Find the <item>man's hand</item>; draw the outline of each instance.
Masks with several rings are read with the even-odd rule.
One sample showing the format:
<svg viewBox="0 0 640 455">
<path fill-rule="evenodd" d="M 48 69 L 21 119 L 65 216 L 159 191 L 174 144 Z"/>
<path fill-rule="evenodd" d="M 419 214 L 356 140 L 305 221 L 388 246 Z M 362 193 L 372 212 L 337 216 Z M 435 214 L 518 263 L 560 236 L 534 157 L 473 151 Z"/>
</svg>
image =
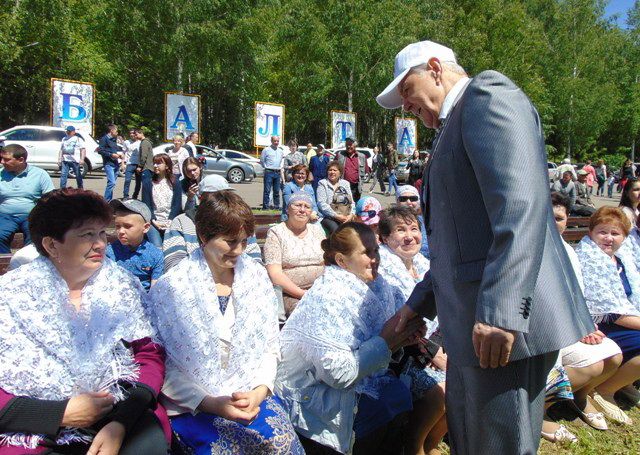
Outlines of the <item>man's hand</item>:
<svg viewBox="0 0 640 455">
<path fill-rule="evenodd" d="M 107 392 L 93 392 L 74 396 L 68 401 L 61 423 L 62 426 L 85 428 L 93 425 L 107 414 L 113 409 L 114 398 Z"/>
<path fill-rule="evenodd" d="M 86 455 L 117 455 L 120 449 L 126 433 L 125 428 L 120 422 L 110 422 L 101 429 L 96 435 Z"/>
<path fill-rule="evenodd" d="M 405 304 L 397 311 L 394 317 L 397 316 L 397 324 L 395 329 L 396 333 L 403 331 L 408 321 L 418 316 L 418 314 L 409 306 Z"/>
<path fill-rule="evenodd" d="M 380 337 L 384 339 L 392 353 L 405 346 L 418 343 L 421 337 L 424 336 L 425 330 L 425 322 L 420 318 L 414 318 L 407 322 L 401 331 L 397 331 L 399 317 L 401 316 L 397 313 L 386 321 L 380 333 Z"/>
<path fill-rule="evenodd" d="M 120 158 L 119 154 L 115 153 L 112 153 L 111 156 L 111 158 L 115 159 L 119 159 Z"/>
<path fill-rule="evenodd" d="M 473 327 L 472 340 L 475 352 L 479 359 L 481 368 L 496 368 L 499 366 L 506 366 L 509 361 L 513 344 L 515 340 L 515 332 L 488 325 L 477 321 Z"/>
</svg>

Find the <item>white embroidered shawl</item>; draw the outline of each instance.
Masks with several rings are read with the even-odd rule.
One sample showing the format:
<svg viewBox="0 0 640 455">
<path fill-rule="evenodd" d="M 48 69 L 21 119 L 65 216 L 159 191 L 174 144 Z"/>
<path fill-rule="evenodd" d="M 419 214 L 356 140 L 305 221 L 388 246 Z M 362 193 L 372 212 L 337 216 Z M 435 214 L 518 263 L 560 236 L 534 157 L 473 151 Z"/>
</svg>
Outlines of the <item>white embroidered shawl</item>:
<svg viewBox="0 0 640 455">
<path fill-rule="evenodd" d="M 328 266 L 305 294 L 288 320 L 280 335 L 281 343 L 293 344 L 295 349 L 309 359 L 321 358 L 333 351 L 354 351 L 364 342 L 379 334 L 384 324 L 404 303 L 404 299 L 399 290 L 388 285 L 381 275 L 373 282 L 368 285 L 353 274 L 337 266 Z M 364 378 L 356 386 L 356 391 L 376 398 L 380 387 L 385 381 L 386 368 L 377 372 Z"/>
<path fill-rule="evenodd" d="M 616 254 L 623 264 L 632 292 L 631 296 L 627 297 L 616 265 L 609 256 L 600 249 L 589 237 L 585 236 L 581 241 L 576 249 L 582 270 L 584 281 L 584 295 L 591 314 L 596 319 L 607 314 L 635 315 L 640 317 L 640 275 L 634 262 L 630 244 L 625 241 Z"/>
<path fill-rule="evenodd" d="M 108 390 L 118 399 L 122 398 L 121 388 L 117 385 L 117 381 L 136 381 L 139 367 L 135 364 L 131 351 L 122 344 L 120 340 L 131 341 L 153 336 L 153 332 L 144 313 L 143 300 L 144 291 L 136 278 L 107 258 L 102 266 L 87 282 L 82 292 L 82 307 L 78 312 L 69 300 L 69 288 L 49 259 L 42 257 L 0 277 L 0 351 L 2 355 L 0 366 L 0 387 L 11 394 L 46 400 L 62 400 L 81 393 Z M 0 435 L 0 443 L 36 447 L 42 438 L 37 435 Z M 78 437 L 72 429 L 65 429 L 59 439 L 60 444 Z"/>
<path fill-rule="evenodd" d="M 273 343 L 278 343 L 277 299 L 271 282 L 264 267 L 244 253 L 236 264 L 232 288 L 235 316 L 227 365 L 223 365 L 221 359 L 223 344 L 219 337 L 217 328 L 220 324 L 223 316 L 219 308 L 215 282 L 201 249 L 198 249 L 160 278 L 150 291 L 150 309 L 151 317 L 167 354 L 167 369 L 176 368 L 213 396 L 224 396 L 240 390 L 251 390 L 263 356 L 273 348 Z"/>
<path fill-rule="evenodd" d="M 413 260 L 413 264 L 418 276 L 417 280 L 413 278 L 400 257 L 393 252 L 387 245 L 380 245 L 380 263 L 378 271 L 381 276 L 383 276 L 389 285 L 397 287 L 402 293 L 406 302 L 413 291 L 417 283 L 423 279 L 425 274 L 430 268 L 430 261 L 419 253 L 414 256 Z M 424 318 L 427 325 L 427 338 L 438 329 L 438 321 L 436 317 L 433 321 Z"/>
</svg>

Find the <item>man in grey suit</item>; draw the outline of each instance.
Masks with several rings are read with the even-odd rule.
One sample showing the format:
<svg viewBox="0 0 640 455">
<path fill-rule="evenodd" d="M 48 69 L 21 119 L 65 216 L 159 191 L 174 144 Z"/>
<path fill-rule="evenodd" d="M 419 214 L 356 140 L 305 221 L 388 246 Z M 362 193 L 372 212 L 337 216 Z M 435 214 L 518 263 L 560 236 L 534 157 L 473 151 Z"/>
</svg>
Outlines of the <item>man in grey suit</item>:
<svg viewBox="0 0 640 455">
<path fill-rule="evenodd" d="M 377 98 L 378 104 L 389 109 L 403 107 L 420 118 L 427 127 L 438 129 L 429 163 L 424 173 L 423 209 L 431 257 L 431 269 L 398 314 L 399 327 L 417 315 L 433 318 L 437 313 L 448 357 L 447 376 L 447 414 L 452 452 L 458 454 L 534 454 L 539 444 L 546 379 L 560 349 L 577 341 L 595 328 L 556 228 L 550 203 L 545 148 L 539 116 L 526 95 L 505 76 L 494 71 L 485 71 L 470 80 L 458 64 L 452 50 L 433 42 L 425 41 L 409 45 L 396 55 L 393 81 Z"/>
</svg>

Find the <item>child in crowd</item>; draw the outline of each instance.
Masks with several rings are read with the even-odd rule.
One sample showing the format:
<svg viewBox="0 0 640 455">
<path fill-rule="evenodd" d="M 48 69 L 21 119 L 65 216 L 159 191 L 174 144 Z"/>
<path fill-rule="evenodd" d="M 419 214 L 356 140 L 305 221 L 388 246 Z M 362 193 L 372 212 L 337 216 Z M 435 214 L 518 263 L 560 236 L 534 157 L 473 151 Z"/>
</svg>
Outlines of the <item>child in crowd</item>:
<svg viewBox="0 0 640 455">
<path fill-rule="evenodd" d="M 139 279 L 142 285 L 147 291 L 163 273 L 163 255 L 160 249 L 145 239 L 145 235 L 150 229 L 151 214 L 147 205 L 137 200 L 132 199 L 126 200 L 117 199 L 110 201 L 115 213 L 115 226 L 118 239 L 107 247 L 106 255 L 120 266 L 129 271 Z"/>
</svg>

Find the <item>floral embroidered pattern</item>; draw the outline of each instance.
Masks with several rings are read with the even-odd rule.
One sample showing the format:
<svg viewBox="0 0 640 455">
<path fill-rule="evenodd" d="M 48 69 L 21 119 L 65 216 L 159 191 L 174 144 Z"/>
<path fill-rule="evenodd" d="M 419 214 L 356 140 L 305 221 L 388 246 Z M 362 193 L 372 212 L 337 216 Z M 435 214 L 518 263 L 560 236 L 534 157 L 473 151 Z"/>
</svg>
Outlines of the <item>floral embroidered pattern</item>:
<svg viewBox="0 0 640 455">
<path fill-rule="evenodd" d="M 337 266 L 328 266 L 311 288 L 303 297 L 281 332 L 281 343 L 291 343 L 295 351 L 302 353 L 312 364 L 316 363 L 347 362 L 352 369 L 357 369 L 356 361 L 352 354 L 362 343 L 379 334 L 384 324 L 404 302 L 404 298 L 398 290 L 389 286 L 381 276 L 368 285 L 351 273 Z M 377 398 L 379 389 L 386 380 L 384 376 L 386 367 L 362 379 L 356 386 L 356 391 Z"/>
<path fill-rule="evenodd" d="M 265 268 L 245 254 L 240 257 L 236 266 L 232 292 L 236 317 L 232 331 L 228 364 L 224 366 L 221 361 L 222 342 L 219 338 L 217 329 L 223 316 L 220 311 L 214 280 L 202 252 L 199 248 L 160 278 L 150 291 L 150 307 L 151 317 L 167 353 L 167 369 L 177 368 L 213 396 L 230 395 L 234 392 L 251 388 L 263 357 L 278 341 L 277 299 Z"/>
<path fill-rule="evenodd" d="M 632 295 L 627 298 L 616 266 L 609 256 L 600 249 L 589 237 L 585 236 L 581 241 L 576 249 L 582 270 L 585 285 L 584 294 L 590 313 L 594 316 L 600 316 L 612 313 L 624 315 L 640 315 L 640 275 L 637 270 L 633 257 L 632 247 L 629 237 L 625 241 L 616 254 L 623 264 L 632 290 Z"/>
<path fill-rule="evenodd" d="M 413 291 L 417 283 L 422 280 L 430 268 L 430 261 L 419 253 L 414 256 L 413 261 L 413 265 L 418 275 L 417 279 L 413 278 L 400 258 L 390 248 L 385 245 L 380 245 L 380 264 L 378 269 L 378 273 L 383 276 L 390 286 L 397 287 L 403 295 L 406 302 Z M 433 321 L 424 318 L 427 325 L 427 338 L 438 329 L 438 321 L 436 317 Z"/>
<path fill-rule="evenodd" d="M 104 264 L 87 282 L 82 292 L 81 308 L 78 312 L 69 300 L 69 289 L 53 264 L 45 256 L 0 277 L 0 317 L 4 323 L 0 326 L 0 350 L 3 354 L 3 361 L 0 365 L 0 387 L 12 394 L 47 400 L 63 400 L 80 393 L 110 390 L 117 399 L 121 394 L 117 382 L 121 380 L 136 380 L 137 366 L 129 349 L 125 348 L 121 340 L 132 341 L 151 336 L 153 332 L 145 316 L 142 297 L 144 293 L 138 280 L 109 259 L 105 259 Z M 62 435 L 66 440 L 73 440 L 74 435 L 67 432 Z M 21 438 L 14 435 L 4 441 L 16 441 Z"/>
</svg>

